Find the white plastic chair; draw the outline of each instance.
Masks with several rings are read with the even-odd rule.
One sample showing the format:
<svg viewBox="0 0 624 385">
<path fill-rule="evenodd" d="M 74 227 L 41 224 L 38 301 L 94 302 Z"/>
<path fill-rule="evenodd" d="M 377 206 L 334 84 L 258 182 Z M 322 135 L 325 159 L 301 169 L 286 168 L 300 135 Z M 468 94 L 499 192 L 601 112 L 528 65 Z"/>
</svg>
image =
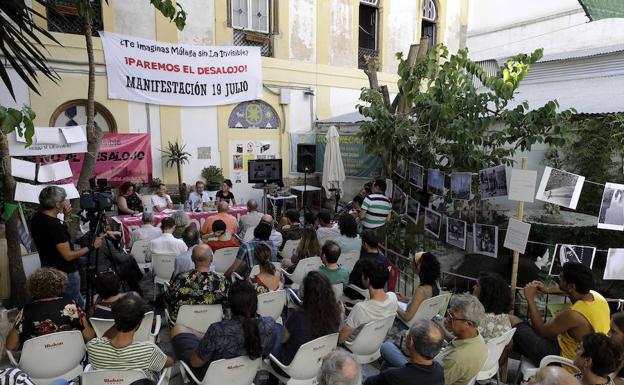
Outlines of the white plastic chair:
<svg viewBox="0 0 624 385">
<path fill-rule="evenodd" d="M 168 283 L 175 270 L 175 255 L 171 254 L 152 254 L 152 262 L 154 277 L 154 285 L 165 285 L 165 283 Z M 156 295 L 156 290 L 154 290 L 154 295 Z"/>
<path fill-rule="evenodd" d="M 249 276 L 252 277 L 253 277 L 259 274 L 260 273 L 260 269 L 259 265 L 254 265 L 251 270 Z M 281 269 L 281 262 L 272 262 L 276 269 L 277 270 Z"/>
<path fill-rule="evenodd" d="M 368 289 L 358 287 L 357 285 L 351 283 L 346 286 L 346 287 L 351 289 L 355 291 L 365 298 L 363 299 L 352 299 L 348 297 L 345 295 L 342 296 L 342 301 L 348 303 L 354 304 L 361 301 L 370 299 L 370 294 L 368 290 Z"/>
<path fill-rule="evenodd" d="M 359 259 L 360 255 L 359 256 L 359 252 L 350 252 L 348 253 L 341 253 L 337 262 L 337 263 L 345 268 L 351 273 L 356 263 Z"/>
<path fill-rule="evenodd" d="M 224 274 L 228 269 L 234 262 L 239 249 L 239 247 L 228 247 L 222 248 L 214 252 L 213 261 L 215 267 L 215 271 L 218 273 Z"/>
<path fill-rule="evenodd" d="M 280 250 L 280 255 L 284 258 L 291 258 L 298 245 L 300 240 L 291 240 L 293 239 L 286 241 L 282 250 L 281 252 Z"/>
<path fill-rule="evenodd" d="M 295 269 L 292 274 L 288 273 L 285 269 L 280 269 L 284 275 L 290 279 L 293 283 L 292 287 L 297 288 L 302 284 L 303 280 L 307 274 L 311 271 L 317 271 L 322 264 L 322 261 L 320 257 L 310 257 L 302 259 L 298 262 Z"/>
<path fill-rule="evenodd" d="M 38 385 L 47 385 L 57 379 L 61 378 L 69 381 L 77 377 L 83 372 L 82 361 L 85 355 L 86 348 L 81 331 L 74 330 L 48 334 L 30 339 L 24 342 L 19 362 L 17 362 L 12 353 L 7 351 L 11 363 L 28 374 L 33 382 Z"/>
<path fill-rule="evenodd" d="M 154 312 L 150 311 L 145 314 L 140 326 L 135 333 L 134 338 L 134 342 L 150 342 L 155 343 L 161 327 L 161 316 L 159 315 L 154 316 Z M 92 317 L 89 320 L 97 337 L 100 338 L 105 334 L 107 330 L 114 326 L 114 320 L 110 319 L 105 319 Z M 156 321 L 154 332 L 152 332 L 152 325 L 155 317 Z"/>
<path fill-rule="evenodd" d="M 41 267 L 41 263 L 40 258 L 38 253 L 33 253 L 22 256 L 22 260 L 24 272 L 27 279 L 34 271 L 35 271 Z"/>
<path fill-rule="evenodd" d="M 148 257 L 150 252 L 149 249 L 150 244 L 150 240 L 138 240 L 133 243 L 130 253 L 131 255 L 136 261 L 138 265 L 142 271 L 148 271 L 152 269 L 152 266 L 150 262 L 146 262 L 150 259 Z"/>
<path fill-rule="evenodd" d="M 253 384 L 253 381 L 260 367 L 261 359 L 259 358 L 252 360 L 247 356 L 243 356 L 234 358 L 218 360 L 211 362 L 204 377 L 200 382 L 189 367 L 184 361 L 180 361 L 180 369 L 184 382 L 187 383 L 187 376 L 191 378 L 195 384 L 202 385 L 248 385 Z"/>
<path fill-rule="evenodd" d="M 360 364 L 367 364 L 376 360 L 380 357 L 380 348 L 385 339 L 388 332 L 393 324 L 395 316 L 391 316 L 384 319 L 373 321 L 368 323 L 363 326 L 353 341 L 346 341 L 345 345 L 354 355 Z"/>
<path fill-rule="evenodd" d="M 257 313 L 262 316 L 271 317 L 275 320 L 278 320 L 281 316 L 283 309 L 287 302 L 286 290 L 278 290 L 260 294 L 258 296 L 258 306 Z"/>
<path fill-rule="evenodd" d="M 254 233 L 256 226 L 250 228 L 248 228 L 243 236 L 243 242 L 247 242 L 254 239 Z"/>
<path fill-rule="evenodd" d="M 131 370 L 99 370 L 85 371 L 81 376 L 81 385 L 109 385 L 113 384 L 118 385 L 128 385 L 135 381 L 146 378 L 145 373 L 141 370 L 133 369 Z"/>
<path fill-rule="evenodd" d="M 212 323 L 219 322 L 223 319 L 223 309 L 221 304 L 212 304 L 208 305 L 182 305 L 179 309 L 176 320 L 175 325 L 182 325 L 202 333 L 206 332 L 208 328 Z M 168 311 L 166 313 L 168 317 Z"/>
<path fill-rule="evenodd" d="M 340 284 L 333 284 L 332 286 L 337 302 L 340 302 L 343 295 L 343 292 L 344 288 L 342 283 L 338 283 Z"/>
<path fill-rule="evenodd" d="M 334 333 L 326 336 L 320 337 L 312 341 L 303 344 L 298 350 L 290 365 L 283 365 L 277 358 L 271 354 L 268 360 L 263 361 L 262 366 L 262 370 L 266 370 L 278 378 L 281 383 L 288 385 L 311 385 L 316 384 L 316 377 L 321 365 L 322 358 L 336 348 L 338 340 L 338 333 Z M 290 378 L 285 377 L 277 373 L 271 365 L 271 362 L 285 372 Z"/>
<path fill-rule="evenodd" d="M 428 319 L 426 320 L 432 319 L 435 315 L 439 314 L 440 310 L 444 304 L 448 302 L 448 298 L 451 294 L 440 294 L 440 295 L 424 300 L 419 306 L 415 314 L 409 321 L 401 320 L 408 328 L 412 326 L 417 320 Z"/>
<path fill-rule="evenodd" d="M 483 368 L 476 376 L 476 381 L 481 381 L 488 380 L 495 376 L 496 376 L 497 385 L 500 381 L 499 374 L 499 360 L 505 348 L 511 341 L 516 330 L 514 327 L 500 336 L 492 339 L 487 342 L 488 356 Z"/>
</svg>

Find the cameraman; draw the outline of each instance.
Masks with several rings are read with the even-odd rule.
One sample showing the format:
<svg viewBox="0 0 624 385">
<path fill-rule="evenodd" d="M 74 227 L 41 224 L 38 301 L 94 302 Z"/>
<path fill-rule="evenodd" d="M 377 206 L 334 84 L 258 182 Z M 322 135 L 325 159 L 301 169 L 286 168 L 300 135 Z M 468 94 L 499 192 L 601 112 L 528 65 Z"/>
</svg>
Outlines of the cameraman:
<svg viewBox="0 0 624 385">
<path fill-rule="evenodd" d="M 115 271 L 120 279 L 125 282 L 130 290 L 135 292 L 142 296 L 143 294 L 140 284 L 143 274 L 135 259 L 129 254 L 124 251 L 121 242 L 121 232 L 107 230 L 102 241 L 102 246 L 99 250 L 99 255 L 97 259 L 97 273 L 104 272 L 110 270 Z"/>
<path fill-rule="evenodd" d="M 31 228 L 32 236 L 38 251 L 42 267 L 54 267 L 66 273 L 68 281 L 64 296 L 73 299 L 77 305 L 84 309 L 85 304 L 80 292 L 80 277 L 78 259 L 101 246 L 103 238 L 97 237 L 89 246 L 74 250 L 71 237 L 68 230 L 71 220 L 71 206 L 66 200 L 66 191 L 58 186 L 48 186 L 42 190 L 39 196 L 39 211 L 32 217 Z M 63 212 L 64 221 L 59 220 L 57 216 Z"/>
</svg>

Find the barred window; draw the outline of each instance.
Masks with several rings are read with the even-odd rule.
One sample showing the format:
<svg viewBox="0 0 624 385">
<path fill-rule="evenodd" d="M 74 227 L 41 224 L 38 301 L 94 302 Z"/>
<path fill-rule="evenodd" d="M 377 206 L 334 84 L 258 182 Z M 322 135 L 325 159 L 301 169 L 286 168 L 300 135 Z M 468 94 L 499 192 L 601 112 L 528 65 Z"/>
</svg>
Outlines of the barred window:
<svg viewBox="0 0 624 385">
<path fill-rule="evenodd" d="M 84 23 L 82 18 L 79 14 L 76 0 L 56 0 L 54 4 L 54 9 L 47 11 L 48 31 L 84 35 Z M 92 22 L 92 36 L 98 36 L 98 31 L 103 29 L 101 0 L 89 0 L 94 10 L 94 14 Z"/>
</svg>

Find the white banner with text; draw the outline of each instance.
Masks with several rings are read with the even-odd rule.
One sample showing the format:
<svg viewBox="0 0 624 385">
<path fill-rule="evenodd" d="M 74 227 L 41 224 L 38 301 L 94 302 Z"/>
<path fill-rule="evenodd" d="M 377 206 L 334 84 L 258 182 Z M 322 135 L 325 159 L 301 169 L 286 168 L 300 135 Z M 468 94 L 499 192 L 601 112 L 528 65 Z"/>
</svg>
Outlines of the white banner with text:
<svg viewBox="0 0 624 385">
<path fill-rule="evenodd" d="M 209 106 L 229 104 L 252 100 L 262 99 L 262 68 L 260 48 L 245 46 L 198 46 L 167 43 L 108 32 L 99 32 L 102 40 L 105 55 L 109 98 L 126 100 L 159 105 L 190 106 Z"/>
</svg>

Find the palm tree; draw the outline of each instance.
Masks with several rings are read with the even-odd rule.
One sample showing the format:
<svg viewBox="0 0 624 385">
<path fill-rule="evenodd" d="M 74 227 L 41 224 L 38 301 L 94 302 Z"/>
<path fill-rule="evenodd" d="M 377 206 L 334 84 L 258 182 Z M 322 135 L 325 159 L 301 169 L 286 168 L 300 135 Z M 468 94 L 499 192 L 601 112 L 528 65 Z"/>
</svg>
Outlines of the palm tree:
<svg viewBox="0 0 624 385">
<path fill-rule="evenodd" d="M 180 146 L 176 140 L 175 142 L 168 142 L 167 149 L 165 150 L 160 150 L 167 159 L 166 164 L 167 167 L 172 167 L 175 165 L 177 169 L 178 180 L 178 184 L 180 196 L 180 202 L 186 202 L 186 191 L 185 187 L 182 182 L 182 175 L 181 166 L 190 162 L 189 158 L 191 154 L 185 151 L 185 145 Z"/>
</svg>

